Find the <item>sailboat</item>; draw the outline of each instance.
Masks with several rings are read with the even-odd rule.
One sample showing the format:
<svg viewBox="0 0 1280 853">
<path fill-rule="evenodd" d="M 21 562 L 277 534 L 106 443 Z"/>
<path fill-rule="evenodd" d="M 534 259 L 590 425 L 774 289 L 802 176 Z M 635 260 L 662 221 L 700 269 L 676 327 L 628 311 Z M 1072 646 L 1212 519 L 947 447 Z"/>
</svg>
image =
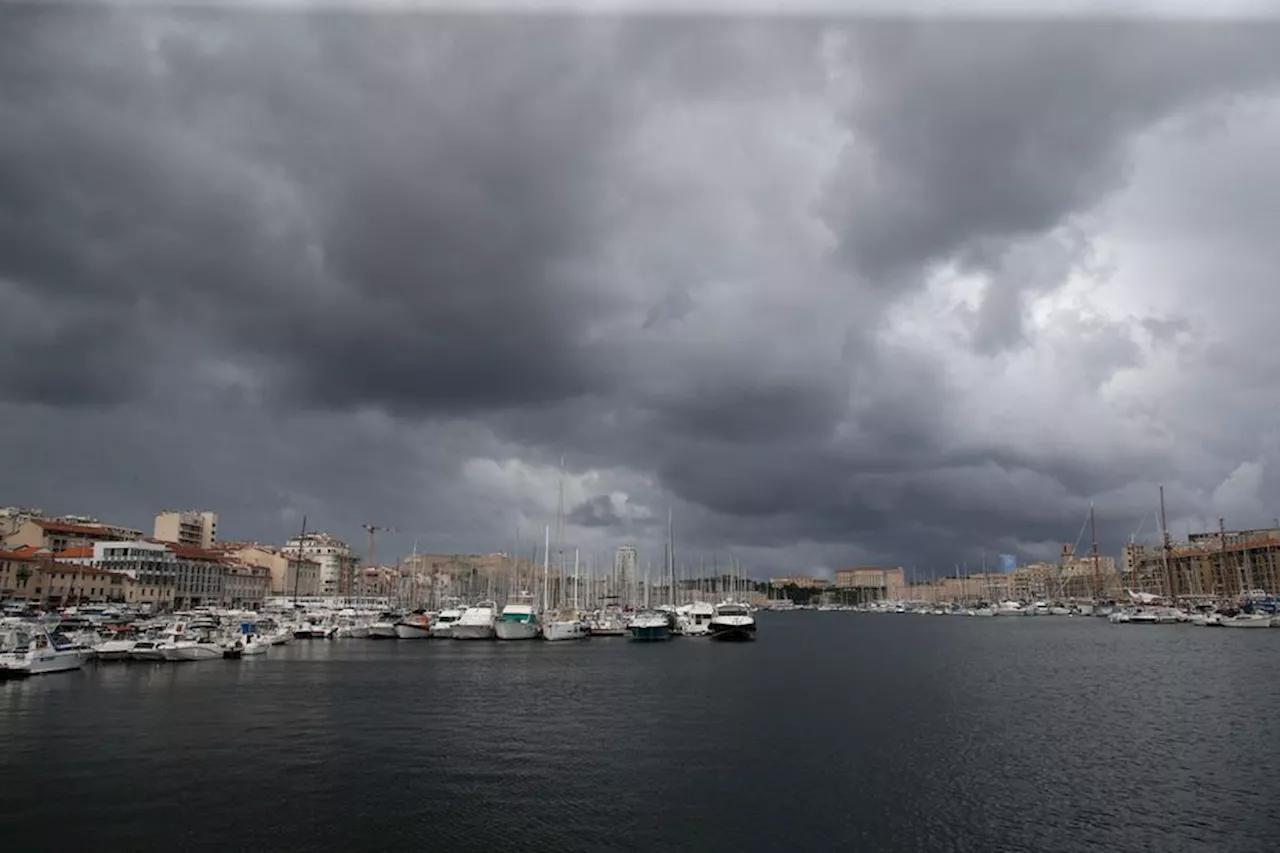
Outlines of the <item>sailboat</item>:
<svg viewBox="0 0 1280 853">
<path fill-rule="evenodd" d="M 591 635 L 588 626 L 578 610 L 578 585 L 579 551 L 575 548 L 573 583 L 574 581 L 573 603 L 570 608 L 561 608 L 543 624 L 543 638 L 549 641 L 557 641 L 585 639 Z"/>
</svg>

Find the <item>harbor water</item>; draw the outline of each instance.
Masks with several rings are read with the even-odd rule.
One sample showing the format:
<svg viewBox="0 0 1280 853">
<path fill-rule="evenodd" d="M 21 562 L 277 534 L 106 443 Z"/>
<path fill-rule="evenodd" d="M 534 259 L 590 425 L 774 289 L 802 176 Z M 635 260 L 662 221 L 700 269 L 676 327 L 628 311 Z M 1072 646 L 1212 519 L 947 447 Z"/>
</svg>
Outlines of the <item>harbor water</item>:
<svg viewBox="0 0 1280 853">
<path fill-rule="evenodd" d="M 96 664 L 75 672 L 0 683 L 5 786 L 0 808 L 7 849 L 254 850 L 291 851 L 398 849 L 597 851 L 883 850 L 888 851 L 1265 851 L 1277 849 L 1275 748 L 1280 744 L 1280 686 L 1274 677 L 1280 631 L 1213 631 L 1173 626 L 1125 627 L 1090 618 L 968 619 L 879 614 L 797 612 L 760 614 L 758 642 L 728 645 L 687 638 L 659 644 L 599 638 L 573 643 L 298 641 L 258 658 L 183 664 Z"/>
</svg>

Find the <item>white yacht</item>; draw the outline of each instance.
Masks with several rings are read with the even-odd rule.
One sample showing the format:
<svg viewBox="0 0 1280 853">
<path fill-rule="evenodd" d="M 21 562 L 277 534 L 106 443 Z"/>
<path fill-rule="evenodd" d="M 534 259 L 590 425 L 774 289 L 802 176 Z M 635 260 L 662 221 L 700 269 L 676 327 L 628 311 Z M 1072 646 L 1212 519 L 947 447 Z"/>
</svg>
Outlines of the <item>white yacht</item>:
<svg viewBox="0 0 1280 853">
<path fill-rule="evenodd" d="M 453 623 L 451 635 L 453 639 L 466 640 L 486 640 L 493 639 L 495 635 L 495 612 L 497 608 L 496 601 L 486 600 L 475 605 L 467 607 L 459 619 Z"/>
<path fill-rule="evenodd" d="M 1264 613 L 1246 613 L 1242 612 L 1232 616 L 1221 618 L 1221 626 L 1233 628 L 1267 628 L 1271 626 L 1271 617 Z"/>
<path fill-rule="evenodd" d="M 526 592 L 505 605 L 494 625 L 497 640 L 530 640 L 538 638 L 540 634 L 540 622 L 531 597 Z"/>
<path fill-rule="evenodd" d="M 710 623 L 715 614 L 715 607 L 708 602 L 698 601 L 677 607 L 677 627 L 684 636 L 707 636 L 710 632 Z M 795 610 L 794 605 L 789 609 Z"/>
<path fill-rule="evenodd" d="M 45 626 L 36 624 L 10 630 L 0 637 L 0 678 L 18 678 L 80 669 L 91 652 L 72 642 L 64 635 L 50 630 Z"/>
<path fill-rule="evenodd" d="M 448 638 L 452 636 L 453 627 L 463 614 L 465 607 L 455 606 L 442 609 L 435 620 L 433 620 L 429 628 L 431 638 Z"/>
<path fill-rule="evenodd" d="M 710 637 L 715 640 L 738 641 L 747 641 L 756 639 L 756 622 L 747 605 L 733 601 L 726 601 L 717 605 L 709 624 Z"/>
<path fill-rule="evenodd" d="M 135 628 L 122 628 L 120 629 L 111 629 L 108 634 L 92 647 L 96 659 L 100 661 L 121 661 L 130 659 L 131 653 L 140 638 Z"/>
<path fill-rule="evenodd" d="M 249 656 L 257 656 L 266 654 L 272 644 L 269 637 L 259 634 L 256 626 L 249 623 L 241 624 L 241 633 L 224 644 L 223 656 L 227 658 L 239 658 Z"/>
<path fill-rule="evenodd" d="M 212 623 L 178 623 L 169 639 L 159 644 L 157 648 L 166 662 L 177 662 L 219 659 L 223 657 L 223 645 L 212 636 Z"/>
</svg>

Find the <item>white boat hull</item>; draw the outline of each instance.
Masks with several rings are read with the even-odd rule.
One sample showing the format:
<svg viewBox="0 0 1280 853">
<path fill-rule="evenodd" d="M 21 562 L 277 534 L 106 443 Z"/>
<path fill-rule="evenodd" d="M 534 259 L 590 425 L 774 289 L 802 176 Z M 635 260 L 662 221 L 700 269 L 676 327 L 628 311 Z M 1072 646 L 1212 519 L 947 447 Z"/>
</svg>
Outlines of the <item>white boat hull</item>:
<svg viewBox="0 0 1280 853">
<path fill-rule="evenodd" d="M 470 624 L 454 623 L 451 633 L 451 638 L 459 640 L 489 640 L 495 637 L 495 629 L 492 623 Z"/>
<path fill-rule="evenodd" d="M 78 670 L 83 666 L 86 655 L 83 650 L 64 650 L 40 649 L 24 654 L 9 654 L 0 656 L 0 677 L 22 677 Z"/>
<path fill-rule="evenodd" d="M 116 640 L 104 642 L 92 648 L 96 659 L 103 661 L 120 661 L 127 660 L 131 657 L 131 653 L 136 645 L 136 640 Z"/>
<path fill-rule="evenodd" d="M 454 622 L 447 623 L 436 623 L 430 626 L 429 632 L 431 637 L 437 639 L 447 639 L 452 637 Z"/>
<path fill-rule="evenodd" d="M 542 624 L 543 636 L 547 641 L 561 641 L 585 639 L 590 636 L 587 626 L 583 621 L 553 621 Z"/>
<path fill-rule="evenodd" d="M 179 645 L 165 649 L 166 660 L 177 661 L 196 661 L 218 659 L 223 657 L 223 649 L 220 645 L 213 643 L 192 643 Z M 171 650 L 175 656 L 170 657 Z"/>
<path fill-rule="evenodd" d="M 1221 627 L 1240 628 L 1269 628 L 1271 625 L 1271 618 L 1262 618 L 1240 617 L 1233 617 L 1223 618 L 1221 621 Z"/>
<path fill-rule="evenodd" d="M 497 639 L 507 641 L 536 639 L 540 634 L 538 622 L 532 621 L 498 620 L 494 627 Z"/>
<path fill-rule="evenodd" d="M 374 639 L 397 639 L 396 626 L 392 623 L 376 623 L 369 626 L 369 638 Z"/>
<path fill-rule="evenodd" d="M 149 662 L 157 662 L 165 660 L 163 651 L 159 646 L 151 645 L 152 646 L 136 647 L 130 651 L 129 658 L 131 660 Z"/>
<path fill-rule="evenodd" d="M 429 626 L 417 625 L 405 623 L 398 623 L 394 627 L 396 637 L 403 640 L 420 639 L 426 639 L 431 636 Z"/>
</svg>

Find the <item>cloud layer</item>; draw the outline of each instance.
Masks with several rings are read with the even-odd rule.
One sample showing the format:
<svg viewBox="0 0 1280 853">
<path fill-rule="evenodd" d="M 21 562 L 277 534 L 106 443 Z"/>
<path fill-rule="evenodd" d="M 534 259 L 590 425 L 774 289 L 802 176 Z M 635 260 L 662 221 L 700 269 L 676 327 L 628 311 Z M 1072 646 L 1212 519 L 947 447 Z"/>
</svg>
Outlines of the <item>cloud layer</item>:
<svg viewBox="0 0 1280 853">
<path fill-rule="evenodd" d="M 1000 550 L 1041 557 L 1075 535 L 1092 500 L 1109 551 L 1136 529 L 1151 533 L 1157 483 L 1165 482 L 1173 532 L 1207 523 L 1259 524 L 1277 513 L 1274 322 L 1280 187 L 1280 28 L 1267 24 L 980 22 L 955 23 L 163 11 L 157 9 L 5 9 L 0 37 L 0 438 L 7 450 L 1 499 L 140 522 L 175 504 L 219 509 L 228 535 L 280 539 L 300 516 L 354 538 L 363 520 L 393 526 L 386 548 L 498 551 L 566 515 L 562 540 L 599 555 L 625 540 L 656 554 L 672 506 L 682 555 L 732 551 L 760 573 L 874 561 L 942 571 Z"/>
</svg>

